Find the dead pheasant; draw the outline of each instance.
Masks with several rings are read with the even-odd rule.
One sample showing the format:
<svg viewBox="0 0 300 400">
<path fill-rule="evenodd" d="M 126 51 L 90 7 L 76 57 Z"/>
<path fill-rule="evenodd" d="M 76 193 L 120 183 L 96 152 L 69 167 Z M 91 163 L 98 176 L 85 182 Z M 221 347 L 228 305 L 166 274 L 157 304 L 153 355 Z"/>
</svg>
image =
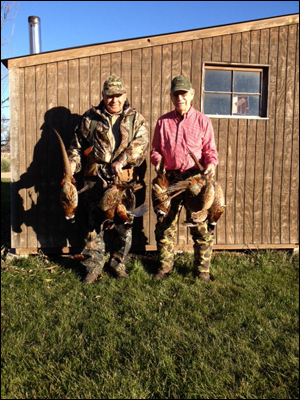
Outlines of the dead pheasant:
<svg viewBox="0 0 300 400">
<path fill-rule="evenodd" d="M 207 209 L 212 205 L 213 201 L 214 191 L 214 187 L 213 180 L 209 179 L 204 175 L 198 174 L 181 181 L 177 182 L 171 185 L 165 189 L 163 193 L 160 193 L 156 195 L 155 199 L 160 200 L 166 197 L 170 200 L 180 194 L 185 192 L 185 200 L 189 208 L 194 211 L 199 210 L 204 208 Z"/>
<path fill-rule="evenodd" d="M 208 219 L 209 224 L 216 224 L 216 223 L 224 211 L 226 207 L 224 194 L 222 189 L 218 182 L 214 181 L 212 177 L 209 181 L 209 186 L 205 192 L 203 203 L 207 205 L 209 204 L 209 200 L 212 196 L 212 189 L 211 185 L 213 182 L 214 190 L 213 201 L 207 213 Z M 192 152 L 188 149 L 189 154 L 193 159 L 201 172 L 205 170 L 204 169 L 195 156 Z M 203 218 L 206 211 L 202 210 L 198 212 L 197 218 Z"/>
<path fill-rule="evenodd" d="M 214 200 L 212 205 L 208 211 L 208 222 L 212 225 L 216 225 L 217 222 L 225 210 L 226 206 L 225 203 L 225 199 L 223 191 L 220 185 L 216 182 L 215 183 L 215 193 Z"/>
<path fill-rule="evenodd" d="M 100 209 L 103 211 L 105 220 L 112 223 L 107 225 L 107 227 L 112 228 L 116 224 L 132 224 L 134 217 L 139 217 L 143 215 L 148 209 L 147 205 L 142 205 L 134 209 L 133 210 L 135 199 L 133 193 L 138 190 L 142 188 L 142 184 L 124 184 L 119 182 L 115 182 L 114 184 L 110 185 L 104 193 L 102 198 L 99 204 Z"/>
<path fill-rule="evenodd" d="M 75 218 L 75 214 L 78 204 L 78 194 L 76 186 L 76 182 L 72 174 L 71 168 L 67 153 L 63 142 L 61 137 L 57 131 L 53 128 L 54 131 L 59 141 L 62 153 L 63 160 L 64 166 L 64 174 L 63 178 L 61 182 L 61 187 L 62 185 L 60 196 L 60 200 L 64 213 L 65 217 L 67 220 Z"/>
<path fill-rule="evenodd" d="M 159 221 L 161 222 L 163 220 L 170 210 L 171 204 L 171 200 L 166 191 L 169 186 L 169 182 L 166 176 L 166 172 L 164 163 L 164 159 L 162 158 L 159 169 L 157 172 L 157 176 L 153 179 L 152 184 L 152 199 L 154 210 L 157 215 Z"/>
<path fill-rule="evenodd" d="M 212 179 L 201 173 L 204 169 L 190 150 L 189 153 L 194 160 L 200 171 L 200 173 L 194 176 L 187 178 L 186 180 L 177 182 L 169 186 L 163 194 L 158 194 L 156 199 L 160 200 L 163 196 L 167 196 L 171 199 L 179 194 L 184 192 L 184 204 L 191 213 L 191 218 L 183 223 L 186 226 L 193 227 L 207 220 L 210 224 L 215 225 L 217 221 L 225 210 L 224 197 L 223 191 L 219 184 Z"/>
</svg>

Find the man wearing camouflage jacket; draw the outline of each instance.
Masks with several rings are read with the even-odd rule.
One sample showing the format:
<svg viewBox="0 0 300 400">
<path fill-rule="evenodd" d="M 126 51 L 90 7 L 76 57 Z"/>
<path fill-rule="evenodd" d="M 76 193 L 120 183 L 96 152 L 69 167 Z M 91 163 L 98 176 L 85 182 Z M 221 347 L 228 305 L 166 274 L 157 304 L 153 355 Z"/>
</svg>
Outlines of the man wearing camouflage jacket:
<svg viewBox="0 0 300 400">
<path fill-rule="evenodd" d="M 114 178 L 118 176 L 121 181 L 133 181 L 134 167 L 140 166 L 145 159 L 149 141 L 149 136 L 144 117 L 136 110 L 130 107 L 123 80 L 115 76 L 110 76 L 104 83 L 102 92 L 103 98 L 99 105 L 90 109 L 84 113 L 76 129 L 75 134 L 68 151 L 72 172 L 77 174 L 82 168 L 86 185 L 90 188 L 82 193 L 80 198 L 84 215 L 83 220 L 86 232 L 85 239 L 85 244 L 82 254 L 85 258 L 82 262 L 87 271 L 84 283 L 94 283 L 101 274 L 105 261 L 105 250 L 103 217 L 99 208 L 99 203 L 108 185 L 114 182 Z M 114 227 L 118 237 L 111 256 L 110 265 L 118 278 L 126 278 L 125 265 L 132 241 L 132 225 L 119 224 Z M 135 201 L 134 194 L 131 194 Z"/>
</svg>

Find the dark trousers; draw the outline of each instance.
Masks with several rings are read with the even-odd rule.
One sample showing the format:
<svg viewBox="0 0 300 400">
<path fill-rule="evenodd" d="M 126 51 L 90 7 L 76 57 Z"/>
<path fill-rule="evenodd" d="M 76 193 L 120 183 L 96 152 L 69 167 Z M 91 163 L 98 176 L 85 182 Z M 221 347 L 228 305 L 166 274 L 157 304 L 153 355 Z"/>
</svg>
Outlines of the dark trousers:
<svg viewBox="0 0 300 400">
<path fill-rule="evenodd" d="M 82 253 L 85 257 L 81 263 L 89 273 L 101 274 L 105 263 L 107 259 L 106 249 L 108 248 L 110 253 L 110 265 L 115 271 L 125 270 L 125 264 L 128 259 L 128 254 L 130 250 L 132 242 L 132 227 L 124 224 L 119 224 L 114 226 L 112 234 L 108 244 L 105 229 L 107 225 L 104 221 L 104 217 L 99 205 L 101 199 L 103 195 L 103 188 L 101 182 L 98 182 L 85 192 L 80 195 L 82 224 L 84 235 L 84 243 Z"/>
</svg>

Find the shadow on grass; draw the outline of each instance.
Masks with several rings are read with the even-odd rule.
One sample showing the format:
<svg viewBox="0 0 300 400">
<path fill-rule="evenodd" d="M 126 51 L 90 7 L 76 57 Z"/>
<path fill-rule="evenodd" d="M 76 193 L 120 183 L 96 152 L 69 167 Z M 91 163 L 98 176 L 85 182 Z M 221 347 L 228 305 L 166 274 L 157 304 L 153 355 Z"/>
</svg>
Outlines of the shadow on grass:
<svg viewBox="0 0 300 400">
<path fill-rule="evenodd" d="M 183 254 L 178 254 L 175 256 L 174 263 L 174 267 L 179 275 L 186 277 L 192 273 L 193 271 L 193 254 L 185 253 L 181 253 Z"/>
<path fill-rule="evenodd" d="M 48 257 L 51 262 L 59 264 L 63 269 L 69 270 L 75 273 L 80 279 L 81 280 L 83 280 L 86 274 L 86 270 L 84 266 L 81 263 L 79 259 L 76 259 L 76 256 L 72 255 L 49 255 Z"/>
<path fill-rule="evenodd" d="M 188 254 L 182 253 L 184 254 L 175 254 L 174 261 L 174 270 L 180 275 L 185 277 L 191 274 L 193 270 L 193 254 Z M 155 275 L 160 267 L 159 255 L 157 251 L 156 252 L 146 253 L 140 253 L 136 252 L 135 254 L 141 261 L 146 272 L 150 275 Z"/>
<path fill-rule="evenodd" d="M 51 262 L 58 264 L 63 268 L 71 271 L 75 273 L 79 277 L 81 281 L 83 281 L 87 273 L 86 267 L 81 264 L 82 259 L 80 259 L 80 255 L 49 255 L 48 257 Z M 147 265 L 145 269 L 149 274 L 154 274 L 156 271 L 155 267 L 150 267 L 153 266 L 153 261 L 147 259 L 148 262 L 143 263 L 146 257 L 140 256 L 137 258 L 142 259 L 143 266 Z M 103 272 L 107 274 L 112 278 L 116 278 L 116 273 L 114 269 L 110 266 L 110 262 L 108 260 L 104 265 Z M 128 273 L 128 267 L 127 270 Z"/>
<path fill-rule="evenodd" d="M 149 253 L 141 252 L 136 252 L 132 255 L 133 259 L 135 257 L 139 259 L 142 262 L 144 270 L 150 275 L 154 275 L 157 272 L 160 265 L 159 260 L 158 252 L 154 252 Z"/>
</svg>

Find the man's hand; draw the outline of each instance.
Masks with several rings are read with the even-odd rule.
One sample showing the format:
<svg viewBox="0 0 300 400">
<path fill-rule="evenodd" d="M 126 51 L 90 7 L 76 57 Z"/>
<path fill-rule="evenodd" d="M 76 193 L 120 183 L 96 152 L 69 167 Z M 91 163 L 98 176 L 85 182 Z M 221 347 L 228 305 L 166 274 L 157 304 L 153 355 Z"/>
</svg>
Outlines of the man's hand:
<svg viewBox="0 0 300 400">
<path fill-rule="evenodd" d="M 155 172 L 158 173 L 160 169 L 161 163 L 161 159 L 155 166 Z"/>
<path fill-rule="evenodd" d="M 116 175 L 120 175 L 122 172 L 123 166 L 121 162 L 115 161 L 117 162 L 114 162 L 111 166 L 112 174 Z"/>
<path fill-rule="evenodd" d="M 163 175 L 166 171 L 164 160 L 162 157 L 159 162 L 155 165 L 155 171 L 158 175 L 158 173 L 163 173 Z"/>
<path fill-rule="evenodd" d="M 209 178 L 213 178 L 215 175 L 215 165 L 213 164 L 208 164 L 204 172 L 205 175 L 208 175 Z"/>
</svg>

